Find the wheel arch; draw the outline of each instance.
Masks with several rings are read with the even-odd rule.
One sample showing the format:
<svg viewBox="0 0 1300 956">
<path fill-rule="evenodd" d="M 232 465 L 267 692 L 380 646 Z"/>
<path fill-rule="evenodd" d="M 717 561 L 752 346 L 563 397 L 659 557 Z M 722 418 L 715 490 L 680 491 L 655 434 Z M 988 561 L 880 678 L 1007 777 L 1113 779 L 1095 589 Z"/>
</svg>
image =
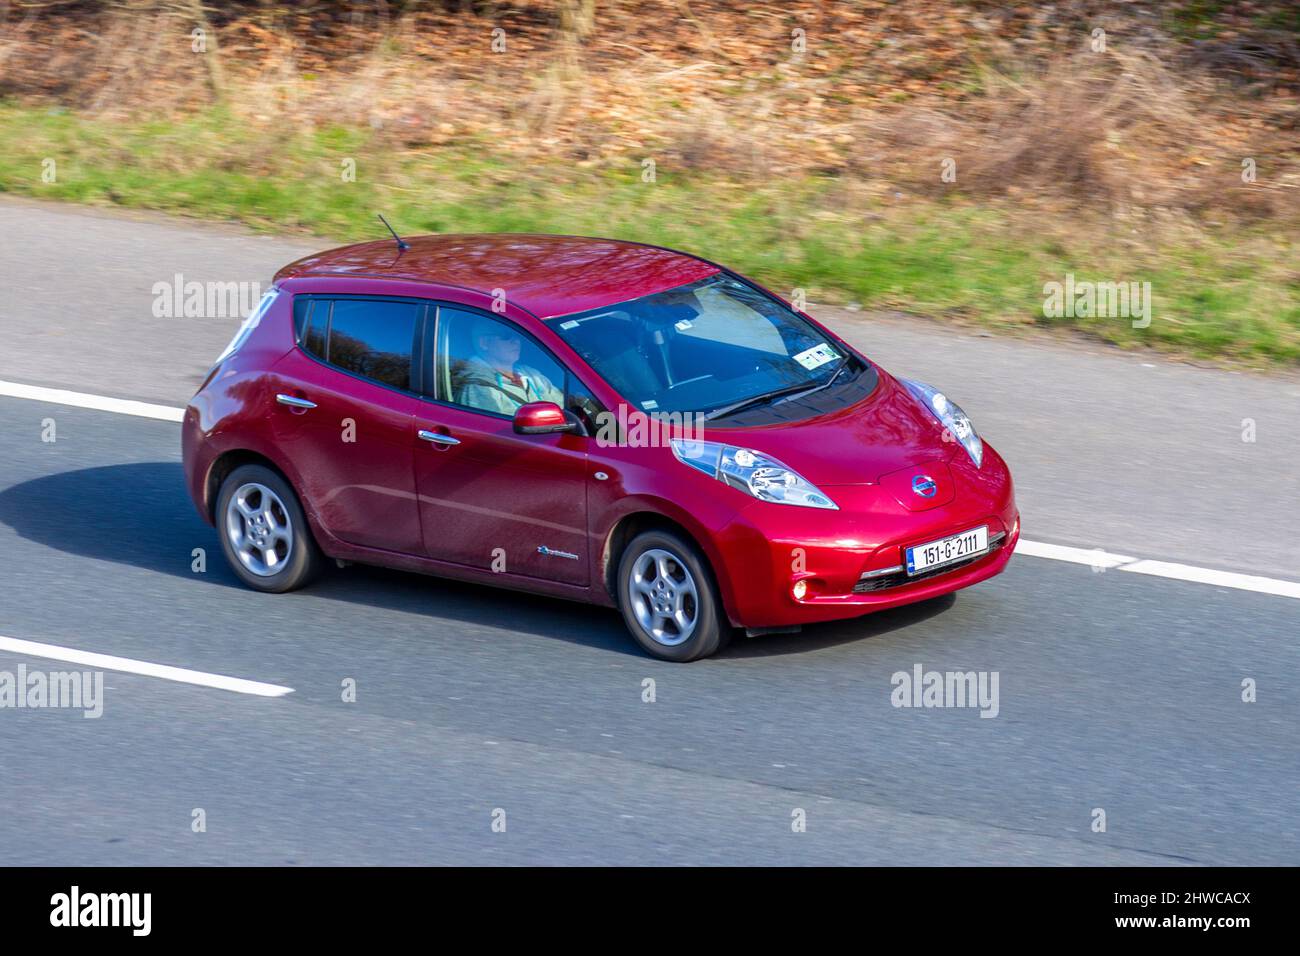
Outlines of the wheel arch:
<svg viewBox="0 0 1300 956">
<path fill-rule="evenodd" d="M 219 455 L 209 468 L 204 487 L 204 508 L 209 522 L 216 524 L 216 506 L 219 490 L 226 477 L 239 467 L 250 464 L 262 465 L 275 473 L 288 484 L 298 498 L 299 504 L 311 520 L 308 507 L 299 489 L 284 469 L 267 456 L 253 450 L 241 448 L 227 450 Z"/>
<path fill-rule="evenodd" d="M 629 513 L 619 518 L 606 536 L 601 556 L 601 581 L 614 607 L 620 607 L 617 577 L 619 564 L 628 544 L 644 531 L 662 530 L 679 536 L 695 547 L 721 598 L 725 614 L 730 619 L 731 596 L 727 586 L 729 582 L 720 574 L 715 557 L 699 535 L 685 524 L 659 511 L 640 509 Z"/>
</svg>

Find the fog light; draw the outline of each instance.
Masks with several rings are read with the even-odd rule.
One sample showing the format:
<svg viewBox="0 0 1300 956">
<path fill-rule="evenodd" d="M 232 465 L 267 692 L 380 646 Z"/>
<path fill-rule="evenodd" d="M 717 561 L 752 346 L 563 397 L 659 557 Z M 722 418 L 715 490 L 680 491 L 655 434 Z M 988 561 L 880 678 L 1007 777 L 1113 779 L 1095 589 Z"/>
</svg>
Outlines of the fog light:
<svg viewBox="0 0 1300 956">
<path fill-rule="evenodd" d="M 800 580 L 795 583 L 792 588 L 792 595 L 797 600 L 802 600 L 805 596 L 808 589 L 807 582 L 804 580 Z"/>
</svg>

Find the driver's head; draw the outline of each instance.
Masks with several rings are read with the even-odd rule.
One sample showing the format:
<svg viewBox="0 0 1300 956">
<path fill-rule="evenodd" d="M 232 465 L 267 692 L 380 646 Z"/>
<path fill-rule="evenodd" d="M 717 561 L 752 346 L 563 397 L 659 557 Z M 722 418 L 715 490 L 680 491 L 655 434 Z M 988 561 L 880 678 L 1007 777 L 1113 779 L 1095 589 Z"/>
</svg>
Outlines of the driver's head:
<svg viewBox="0 0 1300 956">
<path fill-rule="evenodd" d="M 478 352 L 494 366 L 500 368 L 511 369 L 520 358 L 522 342 L 520 336 L 508 327 L 500 323 L 488 320 L 481 320 L 474 325 L 473 340 Z"/>
</svg>

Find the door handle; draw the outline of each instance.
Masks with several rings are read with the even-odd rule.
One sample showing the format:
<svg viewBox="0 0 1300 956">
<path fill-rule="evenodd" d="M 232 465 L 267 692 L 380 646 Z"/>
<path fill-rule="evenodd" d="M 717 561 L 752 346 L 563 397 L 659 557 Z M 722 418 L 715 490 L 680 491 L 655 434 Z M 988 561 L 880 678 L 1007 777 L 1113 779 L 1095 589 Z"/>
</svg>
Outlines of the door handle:
<svg viewBox="0 0 1300 956">
<path fill-rule="evenodd" d="M 276 395 L 276 401 L 281 404 L 299 409 L 307 410 L 317 408 L 316 403 L 306 399 L 286 394 L 281 393 Z"/>
<path fill-rule="evenodd" d="M 420 439 L 441 445 L 452 446 L 460 444 L 459 440 L 454 438 L 449 435 L 421 429 L 417 432 Z"/>
</svg>

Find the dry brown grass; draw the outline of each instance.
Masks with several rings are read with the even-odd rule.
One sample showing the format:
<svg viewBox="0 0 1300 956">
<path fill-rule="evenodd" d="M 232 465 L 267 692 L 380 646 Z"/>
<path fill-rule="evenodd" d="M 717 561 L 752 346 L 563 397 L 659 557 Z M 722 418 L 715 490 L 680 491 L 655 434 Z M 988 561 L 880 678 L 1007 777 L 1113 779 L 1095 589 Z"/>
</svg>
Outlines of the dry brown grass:
<svg viewBox="0 0 1300 956">
<path fill-rule="evenodd" d="M 916 191 L 935 194 L 951 191 L 969 195 L 1047 196 L 1110 207 L 1172 208 L 1201 213 L 1220 207 L 1230 193 L 1233 213 L 1253 218 L 1295 216 L 1300 210 L 1300 149 L 1284 122 L 1266 123 L 1241 103 L 1222 97 L 1206 79 L 1176 74 L 1153 54 L 1112 52 L 1104 61 L 1083 53 L 1055 62 L 1031 76 L 988 75 L 983 93 L 956 109 L 911 105 L 864 119 L 866 135 L 875 143 L 874 156 L 912 156 L 916 162 L 896 165 L 900 180 Z M 1260 173 L 1252 189 L 1240 190 L 1242 159 L 1254 157 Z M 939 174 L 945 157 L 956 161 L 957 181 L 946 184 Z"/>
<path fill-rule="evenodd" d="M 244 6 L 207 25 L 208 53 L 192 54 L 189 35 L 204 15 L 194 0 L 132 0 L 91 6 L 92 15 L 1 6 L 0 95 L 52 100 L 105 116 L 173 115 L 219 103 L 235 120 L 272 130 L 337 124 L 368 129 L 400 150 L 420 150 L 469 141 L 533 164 L 555 161 L 599 167 L 654 159 L 663 173 L 716 174 L 742 182 L 811 173 L 857 179 L 867 192 L 901 190 L 928 196 L 1000 194 L 1040 202 L 1180 211 L 1195 216 L 1289 217 L 1300 209 L 1300 105 L 1286 77 L 1287 44 L 1222 40 L 1189 48 L 1157 30 L 1148 4 L 1065 2 L 1044 8 L 933 0 L 908 4 L 726 3 L 721 0 L 627 0 L 477 3 L 381 16 L 382 6 L 325 21 L 287 6 Z M 1106 54 L 1092 53 L 1085 43 L 1092 23 L 1104 24 L 1111 40 Z M 1246 156 L 1258 162 L 1259 180 L 1251 190 L 1236 189 Z M 493 27 L 505 29 L 506 52 L 491 52 Z M 1248 72 L 1246 86 L 1226 83 L 1224 69 Z M 956 160 L 956 183 L 940 178 L 944 159 Z M 807 52 L 791 49 L 794 29 L 805 32 Z"/>
</svg>

